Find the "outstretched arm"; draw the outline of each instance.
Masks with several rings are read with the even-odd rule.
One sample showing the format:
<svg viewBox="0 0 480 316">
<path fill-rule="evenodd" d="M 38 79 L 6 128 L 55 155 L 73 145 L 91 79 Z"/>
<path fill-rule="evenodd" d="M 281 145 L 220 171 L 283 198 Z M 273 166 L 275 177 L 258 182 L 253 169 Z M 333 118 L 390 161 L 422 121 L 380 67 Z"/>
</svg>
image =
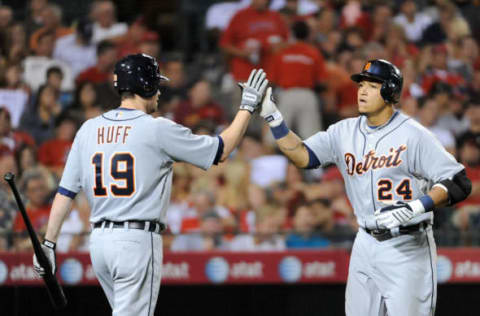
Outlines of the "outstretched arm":
<svg viewBox="0 0 480 316">
<path fill-rule="evenodd" d="M 237 146 L 242 138 L 246 130 L 252 114 L 258 108 L 268 84 L 265 72 L 261 69 L 259 70 L 253 69 L 247 82 L 240 85 L 243 89 L 240 109 L 232 122 L 220 135 L 224 146 L 222 155 L 220 160 L 224 161 Z"/>
<path fill-rule="evenodd" d="M 282 115 L 276 106 L 272 97 L 272 89 L 270 86 L 267 90 L 265 97 L 262 103 L 262 109 L 260 114 L 270 126 L 273 135 L 280 150 L 299 168 L 307 168 L 310 163 L 309 151 L 300 138 L 293 132 L 289 130 L 284 121 Z"/>
<path fill-rule="evenodd" d="M 224 147 L 222 156 L 219 161 L 225 161 L 233 150 L 237 147 L 245 132 L 247 128 L 249 122 L 252 115 L 249 111 L 245 110 L 239 110 L 231 124 L 223 131 L 220 135 L 224 143 Z"/>
</svg>

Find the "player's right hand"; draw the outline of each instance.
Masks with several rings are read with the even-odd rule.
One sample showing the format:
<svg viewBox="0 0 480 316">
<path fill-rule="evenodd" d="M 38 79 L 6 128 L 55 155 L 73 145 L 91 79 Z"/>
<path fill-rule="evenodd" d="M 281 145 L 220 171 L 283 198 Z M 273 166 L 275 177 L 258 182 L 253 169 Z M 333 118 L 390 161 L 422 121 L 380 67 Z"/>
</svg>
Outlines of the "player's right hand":
<svg viewBox="0 0 480 316">
<path fill-rule="evenodd" d="M 55 248 L 56 244 L 53 242 L 46 240 L 45 239 L 41 246 L 43 251 L 45 254 L 50 264 L 53 276 L 56 272 L 56 259 Z M 33 262 L 34 270 L 39 277 L 43 277 L 46 273 L 44 268 L 40 265 L 35 254 L 34 254 L 33 258 Z"/>
<path fill-rule="evenodd" d="M 242 90 L 242 96 L 240 108 L 242 110 L 246 110 L 253 114 L 258 108 L 266 89 L 268 83 L 265 72 L 261 69 L 253 69 L 246 83 L 238 83 Z"/>
<path fill-rule="evenodd" d="M 260 116 L 265 119 L 265 120 L 271 127 L 275 127 L 280 125 L 283 121 L 283 117 L 281 113 L 278 109 L 275 103 L 272 92 L 272 88 L 269 87 L 264 98 L 262 103 L 261 108 Z"/>
</svg>

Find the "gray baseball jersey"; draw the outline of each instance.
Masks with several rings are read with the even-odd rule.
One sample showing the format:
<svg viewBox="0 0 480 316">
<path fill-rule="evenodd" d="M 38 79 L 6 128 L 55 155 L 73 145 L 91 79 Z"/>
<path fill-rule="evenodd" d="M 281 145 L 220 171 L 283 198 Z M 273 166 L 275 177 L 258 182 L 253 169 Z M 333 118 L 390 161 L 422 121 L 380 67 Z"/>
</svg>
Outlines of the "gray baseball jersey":
<svg viewBox="0 0 480 316">
<path fill-rule="evenodd" d="M 101 226 L 94 228 L 90 236 L 90 255 L 93 268 L 112 308 L 112 315 L 144 315 L 153 316 L 160 286 L 163 253 L 161 234 L 147 231 L 151 221 L 166 223 L 166 211 L 169 204 L 173 172 L 172 167 L 174 161 L 184 161 L 204 169 L 208 168 L 217 161 L 222 152 L 222 143 L 219 137 L 193 135 L 189 129 L 163 118 L 154 118 L 141 111 L 118 108 L 84 123 L 77 134 L 68 157 L 60 185 L 59 193 L 72 197 L 82 188 L 85 193 L 91 207 L 90 221 Z M 148 226 L 144 226 L 144 230 L 132 229 L 126 224 L 130 221 L 148 221 Z M 124 222 L 122 226 L 114 229 L 112 222 Z"/>
<path fill-rule="evenodd" d="M 90 222 L 98 222 L 104 220 L 118 221 L 137 220 L 151 220 L 166 223 L 166 210 L 169 204 L 173 171 L 172 164 L 176 161 L 184 161 L 204 169 L 209 168 L 215 160 L 219 145 L 219 137 L 193 135 L 190 130 L 165 118 L 155 118 L 137 110 L 115 109 L 84 123 L 77 133 L 64 170 L 60 187 L 74 193 L 84 190 L 92 210 Z"/>
<path fill-rule="evenodd" d="M 358 223 L 362 227 L 374 228 L 372 221 L 374 212 L 390 203 L 397 200 L 410 201 L 425 195 L 433 184 L 444 179 L 450 179 L 464 167 L 456 161 L 454 157 L 446 151 L 435 137 L 425 128 L 414 120 L 400 112 L 396 111 L 390 120 L 384 125 L 374 128 L 368 127 L 365 116 L 343 120 L 329 127 L 326 132 L 320 132 L 310 137 L 304 142 L 315 154 L 322 165 L 335 163 L 344 177 L 347 195 L 353 207 Z M 411 224 L 427 220 L 432 218 L 433 213 L 429 212 L 412 220 Z"/>
<path fill-rule="evenodd" d="M 464 168 L 447 152 L 430 132 L 414 120 L 397 111 L 388 122 L 381 126 L 374 128 L 368 126 L 366 117 L 362 116 L 341 121 L 329 127 L 326 132 L 320 132 L 307 139 L 305 143 L 314 153 L 322 165 L 333 163 L 337 165 L 343 176 L 348 197 L 351 202 L 360 227 L 371 229 L 375 229 L 374 212 L 390 203 L 397 200 L 408 201 L 416 199 L 426 194 L 433 184 L 444 179 L 450 179 Z M 394 316 L 430 316 L 434 314 L 436 301 L 436 253 L 431 224 L 417 231 L 380 242 L 362 229 L 357 234 L 351 255 L 346 292 L 345 309 L 347 316 L 383 315 Z M 411 225 L 421 222 L 431 223 L 433 219 L 433 212 L 427 212 L 411 220 L 407 225 Z"/>
</svg>

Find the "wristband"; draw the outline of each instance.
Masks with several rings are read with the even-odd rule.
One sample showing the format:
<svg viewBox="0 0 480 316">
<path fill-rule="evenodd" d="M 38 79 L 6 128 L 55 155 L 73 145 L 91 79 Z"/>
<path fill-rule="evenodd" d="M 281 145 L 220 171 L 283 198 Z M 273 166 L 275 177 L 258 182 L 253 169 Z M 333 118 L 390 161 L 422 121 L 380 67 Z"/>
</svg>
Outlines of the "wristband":
<svg viewBox="0 0 480 316">
<path fill-rule="evenodd" d="M 279 139 L 285 137 L 289 132 L 290 131 L 284 121 L 282 121 L 280 125 L 273 127 L 271 127 L 271 130 L 273 135 L 275 139 Z"/>
<path fill-rule="evenodd" d="M 434 203 L 433 199 L 428 195 L 423 195 L 425 196 L 420 197 L 419 200 L 422 204 L 426 212 L 433 210 L 434 206 L 435 206 Z"/>
<path fill-rule="evenodd" d="M 54 250 L 55 250 L 56 246 L 56 243 L 53 242 L 46 239 L 43 241 L 43 245 L 45 245 L 45 246 Z"/>
</svg>

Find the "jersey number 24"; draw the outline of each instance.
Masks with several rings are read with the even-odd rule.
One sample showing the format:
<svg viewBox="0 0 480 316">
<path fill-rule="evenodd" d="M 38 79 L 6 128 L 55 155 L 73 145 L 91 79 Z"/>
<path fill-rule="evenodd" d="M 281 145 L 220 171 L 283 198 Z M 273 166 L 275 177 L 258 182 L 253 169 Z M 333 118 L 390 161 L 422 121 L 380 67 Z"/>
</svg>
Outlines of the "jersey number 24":
<svg viewBox="0 0 480 316">
<path fill-rule="evenodd" d="M 110 191 L 113 196 L 118 197 L 130 197 L 135 191 L 135 158 L 131 153 L 125 152 L 119 152 L 112 155 L 110 159 L 110 175 L 114 181 L 123 181 L 122 186 L 115 183 L 110 184 Z M 92 158 L 92 163 L 94 166 L 94 170 L 95 184 L 93 189 L 95 197 L 106 197 L 108 194 L 107 189 L 104 185 L 103 165 L 104 155 L 103 153 L 95 153 Z"/>
<path fill-rule="evenodd" d="M 393 182 L 389 179 L 381 179 L 377 182 L 378 186 L 378 201 L 393 201 L 393 194 L 391 193 L 393 186 Z M 410 185 L 410 179 L 405 179 L 400 182 L 400 184 L 396 187 L 395 192 L 405 200 L 412 200 L 412 191 Z"/>
</svg>

